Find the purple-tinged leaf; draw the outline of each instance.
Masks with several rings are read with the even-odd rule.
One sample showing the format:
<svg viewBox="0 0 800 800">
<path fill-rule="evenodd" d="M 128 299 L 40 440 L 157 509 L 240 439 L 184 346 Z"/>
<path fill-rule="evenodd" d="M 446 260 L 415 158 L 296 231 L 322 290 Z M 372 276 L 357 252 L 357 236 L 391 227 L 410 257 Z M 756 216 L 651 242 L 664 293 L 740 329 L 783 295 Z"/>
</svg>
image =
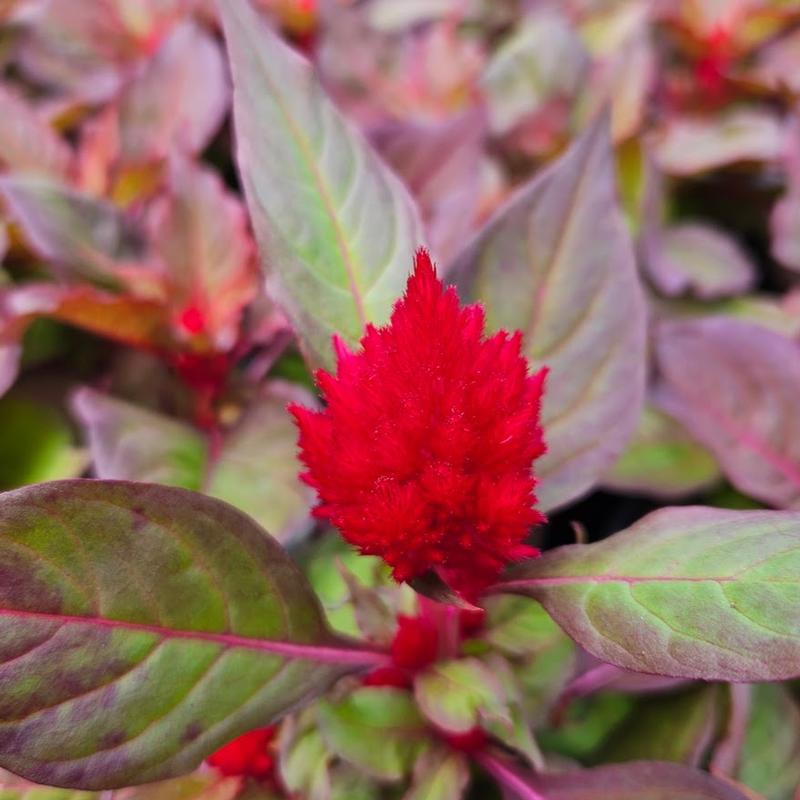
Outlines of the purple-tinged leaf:
<svg viewBox="0 0 800 800">
<path fill-rule="evenodd" d="M 154 56 L 125 90 L 120 103 L 120 131 L 123 156 L 129 161 L 142 162 L 166 157 L 174 148 L 194 155 L 206 146 L 222 122 L 230 103 L 230 91 L 222 51 L 214 38 L 193 22 L 185 21 L 174 28 Z"/>
<path fill-rule="evenodd" d="M 87 4 L 64 0 L 48 0 L 27 31 L 24 46 L 19 48 L 19 60 L 22 71 L 36 83 L 58 89 L 76 99 L 93 103 L 106 101 L 118 91 L 134 62 L 149 55 L 170 28 L 185 4 L 185 0 L 96 0 Z"/>
<path fill-rule="evenodd" d="M 225 435 L 218 447 L 212 448 L 206 436 L 187 423 L 86 388 L 75 394 L 73 405 L 76 415 L 87 432 L 96 475 L 100 478 L 153 482 L 200 491 L 230 503 L 250 515 L 279 541 L 285 543 L 308 531 L 311 525 L 310 508 L 314 493 L 298 480 L 299 467 L 296 455 L 296 429 L 285 407 L 291 401 L 313 405 L 313 400 L 298 387 L 275 383 L 257 397 L 234 428 Z"/>
<path fill-rule="evenodd" d="M 484 156 L 486 129 L 485 116 L 479 112 L 470 112 L 439 124 L 390 123 L 377 130 L 371 137 L 379 152 L 403 179 L 418 203 L 426 228 L 428 241 L 434 256 L 447 263 L 462 245 L 465 238 L 473 229 L 481 201 L 481 163 Z"/>
<path fill-rule="evenodd" d="M 238 777 L 225 778 L 211 772 L 198 773 L 157 782 L 138 787 L 130 787 L 112 795 L 113 800 L 233 800 L 241 795 L 242 781 Z M 62 789 L 39 785 L 15 777 L 0 771 L 0 796 L 4 800 L 103 800 L 107 796 L 102 793 Z M 279 800 L 268 796 L 256 796 L 250 800 Z"/>
<path fill-rule="evenodd" d="M 164 263 L 168 301 L 179 331 L 185 314 L 191 310 L 193 326 L 187 335 L 206 334 L 221 349 L 228 349 L 235 343 L 242 309 L 256 295 L 259 280 L 253 244 L 248 229 L 245 209 L 236 196 L 226 190 L 217 172 L 176 157 L 171 164 L 168 191 L 152 206 L 150 222 L 153 240 Z"/>
<path fill-rule="evenodd" d="M 323 92 L 308 63 L 279 39 L 247 0 L 220 3 L 234 80 L 234 106 L 239 167 L 271 294 L 286 311 L 311 362 L 328 366 L 334 361 L 330 335 L 337 332 L 352 344 L 361 337 L 366 322 L 385 323 L 394 302 L 403 291 L 416 248 L 422 243 L 421 226 L 412 200 L 399 182 Z"/>
<path fill-rule="evenodd" d="M 500 45 L 487 66 L 483 79 L 483 87 L 486 95 L 491 131 L 496 134 L 508 133 L 526 117 L 535 114 L 552 101 L 572 99 L 577 93 L 589 67 L 588 54 L 577 32 L 564 15 L 554 8 L 541 9 L 528 15 L 510 37 Z"/>
<path fill-rule="evenodd" d="M 800 784 L 800 710 L 796 699 L 787 688 L 774 684 L 764 684 L 753 687 L 749 715 L 734 777 L 763 795 L 766 800 L 795 800 Z"/>
<path fill-rule="evenodd" d="M 763 48 L 758 53 L 752 77 L 766 85 L 772 91 L 786 91 L 794 93 L 800 92 L 800 31 L 788 28 L 786 34 L 780 36 L 777 40 Z"/>
<path fill-rule="evenodd" d="M 617 144 L 636 135 L 645 121 L 657 66 L 654 48 L 645 23 L 646 18 L 642 16 L 632 32 L 621 41 L 603 43 L 602 58 L 595 60 L 586 79 L 576 106 L 580 120 L 590 120 L 600 113 L 606 104 L 610 105 L 612 138 Z"/>
<path fill-rule="evenodd" d="M 445 747 L 437 747 L 429 750 L 420 757 L 415 765 L 412 782 L 408 792 L 403 796 L 403 800 L 461 800 L 470 779 L 469 763 L 463 754 Z"/>
<path fill-rule="evenodd" d="M 208 457 L 208 444 L 205 436 L 189 424 L 112 397 L 88 388 L 83 388 L 74 394 L 72 405 L 75 415 L 85 430 L 90 448 L 95 476 L 99 478 L 141 481 L 174 486 L 197 491 L 201 490 Z"/>
<path fill-rule="evenodd" d="M 739 162 L 754 162 L 773 161 L 779 158 L 785 146 L 786 132 L 781 122 L 771 112 L 749 109 L 736 109 L 713 117 L 676 117 L 662 130 L 655 144 L 655 155 L 658 166 L 666 172 L 676 175 L 691 175 L 727 166 Z"/>
<path fill-rule="evenodd" d="M 38 177 L 6 176 L 0 179 L 0 190 L 14 218 L 20 225 L 26 238 L 39 255 L 62 268 L 68 276 L 76 276 L 114 286 L 119 285 L 119 274 L 114 271 L 118 265 L 138 260 L 143 254 L 143 243 L 140 235 L 115 206 L 107 202 L 73 190 L 62 184 Z"/>
<path fill-rule="evenodd" d="M 636 431 L 625 450 L 603 479 L 603 486 L 618 492 L 640 494 L 665 500 L 675 500 L 711 487 L 721 479 L 721 473 L 713 455 L 695 439 L 674 419 L 651 403 L 647 403 L 643 409 Z"/>
<path fill-rule="evenodd" d="M 520 770 L 497 757 L 480 755 L 478 760 L 517 800 L 749 800 L 749 797 L 732 784 L 695 769 L 676 764 L 642 761 L 557 774 L 533 775 Z"/>
<path fill-rule="evenodd" d="M 777 507 L 796 507 L 800 505 L 800 438 L 791 432 L 798 423 L 798 398 L 800 394 L 800 346 L 779 334 L 755 325 L 724 318 L 714 318 L 667 323 L 658 327 L 656 339 L 657 360 L 661 379 L 657 397 L 662 408 L 681 422 L 694 437 L 713 452 L 726 475 L 741 492 Z"/>
<path fill-rule="evenodd" d="M 800 515 L 792 512 L 726 510 L 700 507 L 677 507 L 654 512 L 622 532 L 595 544 L 562 547 L 513 569 L 493 591 L 518 593 L 538 599 L 567 633 L 595 657 L 626 669 L 668 676 L 733 682 L 780 680 L 800 676 Z"/>
<path fill-rule="evenodd" d="M 10 87 L 0 84 L 0 116 L 3 120 L 0 130 L 0 165 L 17 172 L 35 172 L 55 178 L 62 178 L 66 176 L 72 157 L 70 149 L 66 143 L 47 123 L 23 97 Z"/>
<path fill-rule="evenodd" d="M 17 377 L 19 369 L 19 365 L 21 354 L 21 345 L 18 341 L 8 343 L 0 343 L 0 397 L 10 389 Z"/>
<path fill-rule="evenodd" d="M 701 223 L 682 223 L 652 233 L 646 240 L 644 262 L 646 273 L 660 292 L 670 297 L 686 294 L 705 300 L 712 300 L 744 293 L 754 285 L 756 274 L 755 267 L 747 254 L 734 239 L 719 229 Z"/>
<path fill-rule="evenodd" d="M 645 377 L 645 306 L 635 267 L 631 240 L 617 202 L 607 120 L 599 120 L 561 159 L 535 178 L 503 207 L 456 260 L 452 274 L 464 300 L 484 302 L 490 327 L 524 331 L 526 353 L 535 369 L 544 364 L 551 368 L 543 403 L 543 424 L 549 452 L 537 463 L 537 495 L 544 510 L 564 505 L 589 490 L 617 458 L 633 432 L 642 408 Z"/>
<path fill-rule="evenodd" d="M 800 271 L 800 146 L 797 141 L 800 136 L 800 125 L 795 124 L 791 130 L 792 146 L 785 160 L 787 184 L 785 192 L 773 208 L 770 221 L 772 255 L 784 266 L 795 271 Z"/>
<path fill-rule="evenodd" d="M 269 721 L 326 689 L 338 674 L 383 661 L 378 653 L 349 649 L 330 634 L 313 591 L 280 546 L 250 519 L 225 503 L 180 489 L 126 482 L 64 481 L 29 487 L 0 495 L 0 714 L 0 765 L 33 781 L 74 788 L 97 789 L 137 784 L 187 773 L 212 751 L 245 731 Z"/>
<path fill-rule="evenodd" d="M 724 775 L 732 775 L 736 769 L 746 733 L 747 723 L 749 718 L 753 691 L 753 684 L 737 683 L 728 685 L 728 700 L 727 717 L 724 727 L 720 731 L 720 735 L 709 761 L 709 769 L 713 774 Z"/>
<path fill-rule="evenodd" d="M 435 727 L 453 734 L 466 734 L 477 726 L 483 726 L 490 722 L 498 722 L 508 728 L 512 726 L 509 699 L 500 676 L 486 663 L 477 658 L 462 658 L 435 663 L 416 676 L 414 683 L 414 695 L 417 706 L 431 724 Z"/>
</svg>

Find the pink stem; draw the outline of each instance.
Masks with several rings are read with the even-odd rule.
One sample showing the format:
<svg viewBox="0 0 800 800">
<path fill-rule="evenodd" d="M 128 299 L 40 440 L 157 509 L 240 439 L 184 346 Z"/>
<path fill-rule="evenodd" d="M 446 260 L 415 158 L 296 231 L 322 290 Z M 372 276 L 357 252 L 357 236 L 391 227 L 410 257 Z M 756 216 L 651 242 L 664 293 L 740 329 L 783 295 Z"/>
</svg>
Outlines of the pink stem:
<svg viewBox="0 0 800 800">
<path fill-rule="evenodd" d="M 474 754 L 475 760 L 493 777 L 497 780 L 499 784 L 522 800 L 547 800 L 546 796 L 535 790 L 527 781 L 524 775 L 515 769 L 504 760 L 488 751 L 484 751 Z"/>
</svg>

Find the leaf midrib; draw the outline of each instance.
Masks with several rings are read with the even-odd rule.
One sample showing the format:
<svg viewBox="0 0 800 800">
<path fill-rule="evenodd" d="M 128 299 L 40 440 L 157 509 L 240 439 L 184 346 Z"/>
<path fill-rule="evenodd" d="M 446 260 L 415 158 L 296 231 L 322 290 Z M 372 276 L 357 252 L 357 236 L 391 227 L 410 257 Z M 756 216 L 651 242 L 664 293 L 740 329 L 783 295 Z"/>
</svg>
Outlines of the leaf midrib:
<svg viewBox="0 0 800 800">
<path fill-rule="evenodd" d="M 275 654 L 290 658 L 306 659 L 324 663 L 363 665 L 385 664 L 389 658 L 380 651 L 357 649 L 344 646 L 308 644 L 256 638 L 230 633 L 174 629 L 155 624 L 134 622 L 103 617 L 75 615 L 4 608 L 0 608 L 0 618 L 25 619 L 59 623 L 63 625 L 77 625 L 150 634 L 166 639 L 179 639 L 216 644 L 228 648 L 239 648 Z"/>
<path fill-rule="evenodd" d="M 253 50 L 258 54 L 258 59 L 263 67 L 262 75 L 269 87 L 276 106 L 285 120 L 295 140 L 312 178 L 317 187 L 322 205 L 331 223 L 347 276 L 351 294 L 359 321 L 362 329 L 368 321 L 363 297 L 358 283 L 356 266 L 334 208 L 331 196 L 318 168 L 309 142 L 276 88 L 268 67 L 265 63 L 263 49 L 257 47 Z"/>
</svg>

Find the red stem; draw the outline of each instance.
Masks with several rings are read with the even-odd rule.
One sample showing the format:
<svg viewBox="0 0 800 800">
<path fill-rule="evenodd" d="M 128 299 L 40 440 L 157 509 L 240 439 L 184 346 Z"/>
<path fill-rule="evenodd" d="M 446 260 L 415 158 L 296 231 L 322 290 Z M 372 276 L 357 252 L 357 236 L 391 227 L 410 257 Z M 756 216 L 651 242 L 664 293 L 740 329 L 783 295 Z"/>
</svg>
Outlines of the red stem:
<svg viewBox="0 0 800 800">
<path fill-rule="evenodd" d="M 499 757 L 488 751 L 477 752 L 473 757 L 499 784 L 522 800 L 547 800 L 547 798 L 529 785 L 524 775 L 509 764 L 503 758 Z"/>
</svg>

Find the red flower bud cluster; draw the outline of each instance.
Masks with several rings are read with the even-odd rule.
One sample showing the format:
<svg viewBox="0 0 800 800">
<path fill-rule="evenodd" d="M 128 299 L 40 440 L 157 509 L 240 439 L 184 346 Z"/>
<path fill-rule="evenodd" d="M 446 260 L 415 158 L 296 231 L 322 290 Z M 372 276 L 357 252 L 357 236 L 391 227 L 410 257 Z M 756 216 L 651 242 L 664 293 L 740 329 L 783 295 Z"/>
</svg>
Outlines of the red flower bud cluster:
<svg viewBox="0 0 800 800">
<path fill-rule="evenodd" d="M 246 777 L 273 784 L 277 786 L 276 761 L 272 746 L 278 729 L 274 725 L 250 731 L 240 736 L 227 744 L 208 757 L 207 763 L 218 770 L 224 777 Z"/>
</svg>

